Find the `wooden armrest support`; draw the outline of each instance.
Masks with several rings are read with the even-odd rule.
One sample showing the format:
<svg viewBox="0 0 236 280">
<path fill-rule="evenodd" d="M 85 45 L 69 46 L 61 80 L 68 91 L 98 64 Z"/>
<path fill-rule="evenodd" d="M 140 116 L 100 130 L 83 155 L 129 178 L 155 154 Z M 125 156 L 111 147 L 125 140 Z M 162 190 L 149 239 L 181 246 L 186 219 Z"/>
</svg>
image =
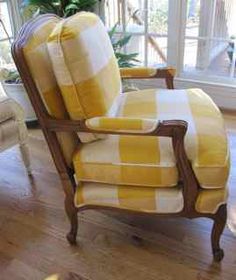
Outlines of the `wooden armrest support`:
<svg viewBox="0 0 236 280">
<path fill-rule="evenodd" d="M 187 122 L 182 120 L 176 120 L 160 121 L 157 125 L 153 130 L 146 133 L 133 131 L 127 132 L 112 130 L 107 131 L 105 130 L 95 130 L 89 129 L 86 125 L 86 120 L 73 120 L 59 119 L 47 118 L 46 124 L 47 128 L 51 131 L 57 132 L 61 131 L 68 132 L 81 132 L 101 134 L 127 135 L 151 136 L 176 137 L 180 137 L 184 138 L 184 136 L 187 130 Z"/>
<path fill-rule="evenodd" d="M 156 79 L 158 78 L 165 79 L 166 83 L 168 89 L 174 89 L 174 84 L 173 82 L 176 71 L 175 68 L 171 67 L 160 68 L 154 69 L 156 68 L 148 68 L 143 67 L 139 68 L 121 68 L 120 70 L 121 78 L 124 79 Z"/>
</svg>

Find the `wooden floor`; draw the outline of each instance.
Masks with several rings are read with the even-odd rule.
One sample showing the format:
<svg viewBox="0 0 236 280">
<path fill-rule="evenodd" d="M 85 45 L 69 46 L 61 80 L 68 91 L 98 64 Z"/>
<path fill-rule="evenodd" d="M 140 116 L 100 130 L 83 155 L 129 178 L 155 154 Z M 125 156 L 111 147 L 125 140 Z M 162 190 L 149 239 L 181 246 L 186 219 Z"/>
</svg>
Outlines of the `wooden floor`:
<svg viewBox="0 0 236 280">
<path fill-rule="evenodd" d="M 34 178 L 31 182 L 25 173 L 20 157 L 18 149 L 14 148 L 0 155 L 0 280 L 6 280 L 25 279 L 30 280 L 43 279 L 49 275 L 60 274 L 60 279 L 78 279 L 101 280 L 125 279 L 136 280 L 196 280 L 218 279 L 231 280 L 236 279 L 236 238 L 228 228 L 223 232 L 222 245 L 225 251 L 225 257 L 221 264 L 213 263 L 210 245 L 210 234 L 212 222 L 206 219 L 193 220 L 181 219 L 159 219 L 151 217 L 144 219 L 134 217 L 112 216 L 96 211 L 87 211 L 79 215 L 80 230 L 78 235 L 79 247 L 70 247 L 65 240 L 65 234 L 68 228 L 68 223 L 63 208 L 63 192 L 46 144 L 39 130 L 30 130 L 30 144 Z M 230 189 L 229 212 L 229 226 L 236 232 L 236 117 L 229 115 L 225 115 L 227 129 L 231 145 L 232 161 L 232 166 L 229 184 Z M 132 235 L 140 237 L 143 241 L 133 240 Z"/>
</svg>

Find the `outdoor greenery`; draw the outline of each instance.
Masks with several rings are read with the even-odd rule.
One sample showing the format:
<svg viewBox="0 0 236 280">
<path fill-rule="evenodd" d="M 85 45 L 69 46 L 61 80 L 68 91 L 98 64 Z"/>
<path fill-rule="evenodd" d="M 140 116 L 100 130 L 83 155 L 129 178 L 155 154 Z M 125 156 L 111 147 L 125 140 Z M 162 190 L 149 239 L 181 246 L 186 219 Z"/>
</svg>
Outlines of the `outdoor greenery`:
<svg viewBox="0 0 236 280">
<path fill-rule="evenodd" d="M 168 1 L 164 0 L 160 0 L 156 3 L 155 1 L 155 5 L 153 5 L 150 9 L 149 22 L 150 30 L 159 34 L 167 34 L 168 24 Z"/>
</svg>

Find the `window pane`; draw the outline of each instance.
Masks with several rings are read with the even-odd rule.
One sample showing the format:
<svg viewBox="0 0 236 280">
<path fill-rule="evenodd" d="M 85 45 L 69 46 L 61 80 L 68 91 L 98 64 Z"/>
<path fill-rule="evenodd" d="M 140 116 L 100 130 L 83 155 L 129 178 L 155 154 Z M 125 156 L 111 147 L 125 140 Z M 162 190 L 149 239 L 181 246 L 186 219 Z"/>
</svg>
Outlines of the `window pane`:
<svg viewBox="0 0 236 280">
<path fill-rule="evenodd" d="M 167 38 L 165 37 L 152 37 L 151 40 L 149 38 L 148 51 L 148 65 L 152 67 L 162 67 L 166 66 L 167 58 Z"/>
<path fill-rule="evenodd" d="M 137 59 L 141 62 L 136 63 L 138 64 L 136 65 L 143 65 L 145 53 L 144 50 L 145 49 L 144 36 L 141 36 L 133 35 L 127 47 L 126 48 L 126 53 L 130 54 L 133 53 L 138 53 Z"/>
<path fill-rule="evenodd" d="M 235 67 L 234 54 L 235 50 L 234 46 L 235 42 L 236 30 L 235 28 L 236 24 L 236 0 L 188 0 L 186 31 L 186 34 L 184 56 L 184 71 L 193 71 L 203 75 L 210 79 L 210 76 L 229 77 L 234 77 Z M 196 40 L 190 40 L 189 36 L 196 37 Z"/>
<path fill-rule="evenodd" d="M 126 29 L 128 32 L 135 33 L 144 33 L 145 29 L 145 14 L 144 10 L 145 0 L 135 0 L 131 1 L 127 0 L 123 2 L 125 3 L 126 1 L 125 17 L 126 15 L 125 21 L 126 25 Z"/>
<path fill-rule="evenodd" d="M 200 0 L 188 0 L 187 10 L 186 29 L 186 36 L 199 36 L 199 32 L 200 14 Z"/>
<path fill-rule="evenodd" d="M 168 30 L 168 5 L 169 1 L 167 0 L 149 0 L 148 14 L 149 32 L 160 34 L 167 34 Z"/>
<path fill-rule="evenodd" d="M 4 25 L 9 36 L 11 37 L 12 35 L 11 25 L 8 10 L 7 3 L 5 2 L 0 2 L 0 18 Z M 7 37 L 7 35 L 0 21 L 0 39 L 6 39 Z"/>
<path fill-rule="evenodd" d="M 184 65 L 184 72 L 191 72 L 201 74 L 206 76 L 204 77 L 211 76 L 230 77 L 231 75 L 235 77 L 234 71 L 235 61 L 235 57 L 234 53 L 235 51 L 234 46 L 234 42 L 230 41 L 220 41 L 212 40 L 209 42 L 205 40 L 189 40 L 185 40 Z"/>
<path fill-rule="evenodd" d="M 189 39 L 185 40 L 184 60 L 184 71 L 194 71 L 198 69 L 197 62 L 198 42 L 199 44 L 198 40 L 187 40 Z M 201 50 L 205 49 L 202 46 Z"/>
</svg>

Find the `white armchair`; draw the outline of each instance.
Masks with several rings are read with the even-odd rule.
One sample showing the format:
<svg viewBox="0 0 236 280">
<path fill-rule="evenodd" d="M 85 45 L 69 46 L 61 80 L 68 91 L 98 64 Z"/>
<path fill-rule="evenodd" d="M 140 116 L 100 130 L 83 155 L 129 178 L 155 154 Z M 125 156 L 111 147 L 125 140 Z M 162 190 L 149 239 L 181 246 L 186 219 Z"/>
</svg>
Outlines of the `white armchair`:
<svg viewBox="0 0 236 280">
<path fill-rule="evenodd" d="M 1 152 L 15 145 L 19 144 L 20 150 L 24 164 L 29 175 L 31 174 L 29 151 L 27 144 L 28 134 L 26 126 L 24 122 L 24 112 L 20 105 L 13 100 L 9 98 L 4 96 L 0 96 L 0 152 Z"/>
</svg>

